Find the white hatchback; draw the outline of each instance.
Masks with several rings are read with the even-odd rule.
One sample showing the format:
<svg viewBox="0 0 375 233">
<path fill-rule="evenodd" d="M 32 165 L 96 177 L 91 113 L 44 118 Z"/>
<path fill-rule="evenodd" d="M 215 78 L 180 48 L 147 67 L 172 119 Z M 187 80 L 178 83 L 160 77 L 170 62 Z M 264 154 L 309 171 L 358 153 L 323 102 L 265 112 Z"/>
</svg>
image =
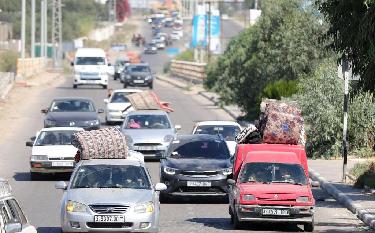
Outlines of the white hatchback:
<svg viewBox="0 0 375 233">
<path fill-rule="evenodd" d="M 74 133 L 85 130 L 83 128 L 69 127 L 54 127 L 50 128 L 44 128 L 38 132 L 37 131 L 36 137 L 31 137 L 32 141 L 26 142 L 26 146 L 32 147 L 32 151 L 30 159 L 30 175 L 32 180 L 37 178 L 39 174 L 53 173 L 59 173 L 72 172 L 74 168 L 75 164 L 75 156 L 78 150 L 71 143 Z"/>
</svg>

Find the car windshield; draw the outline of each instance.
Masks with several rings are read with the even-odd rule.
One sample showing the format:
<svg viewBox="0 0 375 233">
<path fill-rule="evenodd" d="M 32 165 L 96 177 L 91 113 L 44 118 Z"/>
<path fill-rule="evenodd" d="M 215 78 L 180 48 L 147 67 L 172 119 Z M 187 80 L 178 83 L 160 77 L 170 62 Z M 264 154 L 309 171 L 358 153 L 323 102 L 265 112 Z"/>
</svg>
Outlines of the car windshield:
<svg viewBox="0 0 375 233">
<path fill-rule="evenodd" d="M 125 96 L 135 93 L 133 92 L 116 92 L 112 95 L 110 103 L 111 102 L 112 103 L 129 103 L 129 99 Z"/>
<path fill-rule="evenodd" d="M 76 65 L 105 65 L 105 59 L 102 57 L 77 57 L 76 60 Z"/>
<path fill-rule="evenodd" d="M 240 128 L 236 126 L 228 125 L 201 125 L 200 127 L 199 125 L 194 133 L 195 134 L 206 134 L 215 135 L 220 134 L 224 137 L 226 141 L 235 141 L 235 136 L 240 132 Z"/>
<path fill-rule="evenodd" d="M 93 112 L 96 110 L 95 109 L 91 101 L 87 100 L 57 100 L 53 102 L 50 109 L 51 112 Z"/>
<path fill-rule="evenodd" d="M 272 163 L 265 163 L 257 162 L 255 163 L 248 163 L 243 166 L 241 170 L 239 178 L 241 183 L 255 182 L 266 183 L 290 183 L 294 184 L 307 185 L 307 178 L 302 167 L 300 165 L 296 164 Z"/>
<path fill-rule="evenodd" d="M 149 72 L 149 67 L 147 66 L 133 66 L 128 69 L 132 72 Z"/>
<path fill-rule="evenodd" d="M 129 165 L 82 165 L 78 170 L 72 182 L 71 189 L 86 188 L 120 188 L 143 189 L 151 189 L 151 184 L 146 172 L 144 168 L 139 166 Z"/>
<path fill-rule="evenodd" d="M 37 140 L 36 138 L 35 146 L 40 146 L 59 145 L 71 145 L 72 140 L 73 138 L 73 134 L 78 131 L 42 131 L 38 136 Z"/>
<path fill-rule="evenodd" d="M 176 143 L 172 143 L 169 152 L 170 156 L 174 158 L 202 159 L 226 159 L 230 158 L 230 154 L 226 144 L 224 141 L 210 140 L 201 140 L 188 142 L 182 144 Z"/>
<path fill-rule="evenodd" d="M 127 117 L 124 128 L 127 129 L 170 129 L 171 125 L 167 116 L 163 115 L 131 115 Z"/>
</svg>

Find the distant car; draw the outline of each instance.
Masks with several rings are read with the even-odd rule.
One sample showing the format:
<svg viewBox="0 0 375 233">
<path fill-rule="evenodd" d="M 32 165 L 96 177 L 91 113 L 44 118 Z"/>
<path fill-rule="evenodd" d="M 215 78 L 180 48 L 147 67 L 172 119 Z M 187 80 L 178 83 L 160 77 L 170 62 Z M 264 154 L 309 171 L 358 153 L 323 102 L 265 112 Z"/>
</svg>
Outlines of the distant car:
<svg viewBox="0 0 375 233">
<path fill-rule="evenodd" d="M 229 121 L 203 121 L 196 123 L 196 124 L 192 132 L 192 134 L 207 134 L 214 135 L 221 134 L 224 138 L 232 156 L 235 152 L 235 149 L 237 144 L 235 141 L 235 136 L 241 131 L 241 127 L 237 122 Z"/>
<path fill-rule="evenodd" d="M 173 31 L 171 34 L 171 39 L 174 40 L 180 40 L 181 38 L 180 33 L 176 32 L 178 31 Z"/>
<path fill-rule="evenodd" d="M 161 32 L 161 29 L 159 28 L 154 28 L 152 31 L 153 36 L 154 36 Z"/>
<path fill-rule="evenodd" d="M 38 233 L 34 226 L 30 225 L 30 223 L 25 215 L 12 191 L 11 187 L 7 181 L 1 178 L 0 179 L 0 233 Z"/>
<path fill-rule="evenodd" d="M 142 111 L 133 111 L 128 113 L 126 117 L 122 126 L 122 131 L 127 138 L 130 138 L 133 146 L 133 150 L 140 152 L 144 154 L 145 158 L 160 158 L 167 148 L 175 136 L 176 132 L 182 127 L 178 125 L 173 127 L 170 119 L 167 113 L 161 110 L 144 110 Z"/>
<path fill-rule="evenodd" d="M 120 58 L 116 59 L 115 65 L 114 70 L 115 68 L 114 76 L 114 80 L 118 79 L 119 78 L 121 73 L 125 67 L 130 61 L 129 62 L 129 58 L 125 57 Z"/>
<path fill-rule="evenodd" d="M 93 159 L 91 160 L 83 160 L 78 163 L 71 177 L 69 184 L 63 181 L 56 183 L 55 188 L 64 190 L 60 211 L 61 228 L 62 232 L 158 232 L 159 228 L 159 213 L 160 209 L 159 196 L 159 191 L 165 190 L 166 186 L 159 183 L 154 186 L 152 184 L 151 178 L 143 162 L 127 159 Z"/>
<path fill-rule="evenodd" d="M 156 37 L 157 38 L 160 40 L 165 41 L 167 40 L 168 34 L 166 33 L 161 32 L 157 34 Z"/>
<path fill-rule="evenodd" d="M 167 21 L 164 23 L 164 27 L 169 28 L 173 27 L 174 22 L 172 21 L 174 20 L 169 20 L 171 21 Z"/>
<path fill-rule="evenodd" d="M 75 97 L 69 97 L 65 98 L 57 98 L 53 100 L 49 108 L 43 109 L 40 111 L 46 115 L 44 121 L 44 128 L 55 127 L 81 127 L 86 130 L 99 129 L 101 124 L 101 122 L 98 113 L 102 113 L 105 111 L 101 109 L 96 110 L 94 103 L 91 99 Z"/>
<path fill-rule="evenodd" d="M 144 51 L 144 53 L 147 54 L 156 54 L 157 52 L 157 47 L 155 43 L 149 43 L 145 46 Z"/>
<path fill-rule="evenodd" d="M 51 128 L 45 128 L 37 132 L 35 140 L 26 142 L 26 146 L 32 146 L 32 151 L 30 159 L 30 175 L 32 180 L 36 179 L 38 175 L 43 174 L 51 174 L 68 172 L 72 172 L 74 168 L 75 162 L 74 158 L 77 152 L 77 148 L 76 148 L 71 144 L 72 140 L 73 134 L 80 131 L 85 130 L 81 128 L 67 127 L 55 127 Z"/>
<path fill-rule="evenodd" d="M 104 99 L 104 101 L 106 105 L 105 113 L 106 115 L 105 119 L 107 124 L 111 124 L 115 122 L 123 122 L 123 112 L 126 108 L 130 106 L 131 104 L 127 98 L 126 96 L 133 93 L 142 92 L 142 90 L 134 89 L 117 89 L 119 90 L 114 90 L 111 95 L 108 99 Z"/>
<path fill-rule="evenodd" d="M 125 88 L 129 86 L 148 86 L 151 90 L 153 87 L 153 80 L 154 78 L 149 65 L 145 63 L 142 63 L 138 64 L 132 64 L 128 66 L 124 81 L 124 88 Z"/>
<path fill-rule="evenodd" d="M 175 30 L 171 33 L 175 33 L 178 34 L 179 37 L 182 38 L 184 33 L 183 34 L 183 30 Z"/>
<path fill-rule="evenodd" d="M 166 42 L 161 40 L 160 40 L 156 42 L 156 45 L 158 49 L 165 49 L 166 45 Z"/>
<path fill-rule="evenodd" d="M 165 201 L 172 196 L 184 196 L 188 195 L 199 196 L 227 196 L 228 191 L 228 185 L 226 180 L 232 175 L 232 166 L 230 153 L 224 140 L 220 135 L 178 135 L 172 142 L 162 157 L 160 167 L 160 180 L 167 185 L 167 190 L 161 192 L 161 200 Z"/>
</svg>

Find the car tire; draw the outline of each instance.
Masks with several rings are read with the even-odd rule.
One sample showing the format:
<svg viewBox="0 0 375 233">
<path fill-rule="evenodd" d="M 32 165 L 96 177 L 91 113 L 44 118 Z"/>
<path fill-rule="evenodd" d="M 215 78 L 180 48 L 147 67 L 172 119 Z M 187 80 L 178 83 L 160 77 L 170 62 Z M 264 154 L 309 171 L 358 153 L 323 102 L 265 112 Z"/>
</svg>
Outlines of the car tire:
<svg viewBox="0 0 375 233">
<path fill-rule="evenodd" d="M 76 89 L 78 86 L 75 84 L 73 84 L 73 88 Z"/>
<path fill-rule="evenodd" d="M 307 232 L 313 232 L 314 230 L 314 222 L 310 222 L 312 223 L 305 223 L 304 226 L 304 231 Z"/>
<path fill-rule="evenodd" d="M 149 85 L 149 89 L 153 89 L 153 83 L 150 83 Z"/>
<path fill-rule="evenodd" d="M 114 79 L 115 80 L 117 80 L 118 76 L 117 72 L 116 74 L 115 72 Z"/>
<path fill-rule="evenodd" d="M 127 85 L 124 81 L 123 88 L 127 88 Z"/>
<path fill-rule="evenodd" d="M 239 221 L 236 211 L 235 210 L 231 216 L 231 221 L 233 225 L 234 229 L 242 229 L 243 224 Z"/>
<path fill-rule="evenodd" d="M 102 85 L 103 90 L 104 89 L 107 89 L 107 85 Z"/>
</svg>

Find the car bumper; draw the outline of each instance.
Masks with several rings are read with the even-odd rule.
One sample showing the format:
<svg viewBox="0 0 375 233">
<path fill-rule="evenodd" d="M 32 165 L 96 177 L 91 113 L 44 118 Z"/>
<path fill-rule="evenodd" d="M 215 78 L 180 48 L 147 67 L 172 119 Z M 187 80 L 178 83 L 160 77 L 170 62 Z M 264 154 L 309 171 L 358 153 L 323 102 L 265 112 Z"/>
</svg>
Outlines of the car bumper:
<svg viewBox="0 0 375 233">
<path fill-rule="evenodd" d="M 87 79 L 89 78 L 84 79 L 79 76 L 76 76 L 75 75 L 73 84 L 76 85 L 108 85 L 108 75 L 102 75 L 104 76 L 99 76 L 95 78 L 93 78 Z"/>
<path fill-rule="evenodd" d="M 144 80 L 144 82 L 140 83 L 134 82 L 134 80 L 129 79 L 125 79 L 124 81 L 126 85 L 133 86 L 149 86 L 153 81 L 152 79 L 148 80 Z"/>
<path fill-rule="evenodd" d="M 44 174 L 51 173 L 69 173 L 73 172 L 75 164 L 75 162 L 73 161 L 30 161 L 30 172 L 35 173 L 46 173 Z M 74 165 L 70 166 L 55 165 L 54 162 L 64 162 L 71 163 Z"/>
<path fill-rule="evenodd" d="M 62 228 L 63 232 L 155 232 L 158 230 L 158 226 L 155 220 L 155 212 L 150 214 L 149 213 L 139 214 L 125 214 L 125 223 L 94 223 L 94 214 L 88 213 L 66 213 L 62 224 Z M 141 223 L 148 223 L 146 228 L 141 228 Z"/>
<path fill-rule="evenodd" d="M 159 159 L 161 158 L 161 154 L 165 152 L 167 150 L 168 144 L 166 143 L 162 143 L 162 145 L 158 146 L 139 146 L 135 145 L 131 148 L 134 150 L 143 154 L 144 156 L 144 158 L 149 158 Z"/>
<path fill-rule="evenodd" d="M 175 196 L 226 196 L 228 192 L 227 176 L 223 175 L 219 175 L 208 177 L 203 178 L 199 178 L 191 176 L 179 175 L 181 174 L 175 175 L 168 175 L 162 172 L 162 177 L 161 181 L 167 185 L 167 190 L 163 191 L 164 194 Z M 199 186 L 194 186 L 188 185 L 191 181 L 204 182 L 210 182 L 211 185 L 203 187 Z"/>
<path fill-rule="evenodd" d="M 122 111 L 117 111 L 113 112 L 107 112 L 106 115 L 106 120 L 109 122 L 123 122 L 124 119 Z"/>
<path fill-rule="evenodd" d="M 310 206 L 300 206 L 296 207 L 282 206 L 270 206 L 248 205 L 237 205 L 236 210 L 239 221 L 243 221 L 272 222 L 291 222 L 299 224 L 308 223 L 312 223 L 314 214 L 314 207 Z M 262 208 L 281 209 L 287 209 L 291 212 L 289 216 L 279 216 L 271 215 L 273 216 L 266 215 L 262 215 Z"/>
</svg>

